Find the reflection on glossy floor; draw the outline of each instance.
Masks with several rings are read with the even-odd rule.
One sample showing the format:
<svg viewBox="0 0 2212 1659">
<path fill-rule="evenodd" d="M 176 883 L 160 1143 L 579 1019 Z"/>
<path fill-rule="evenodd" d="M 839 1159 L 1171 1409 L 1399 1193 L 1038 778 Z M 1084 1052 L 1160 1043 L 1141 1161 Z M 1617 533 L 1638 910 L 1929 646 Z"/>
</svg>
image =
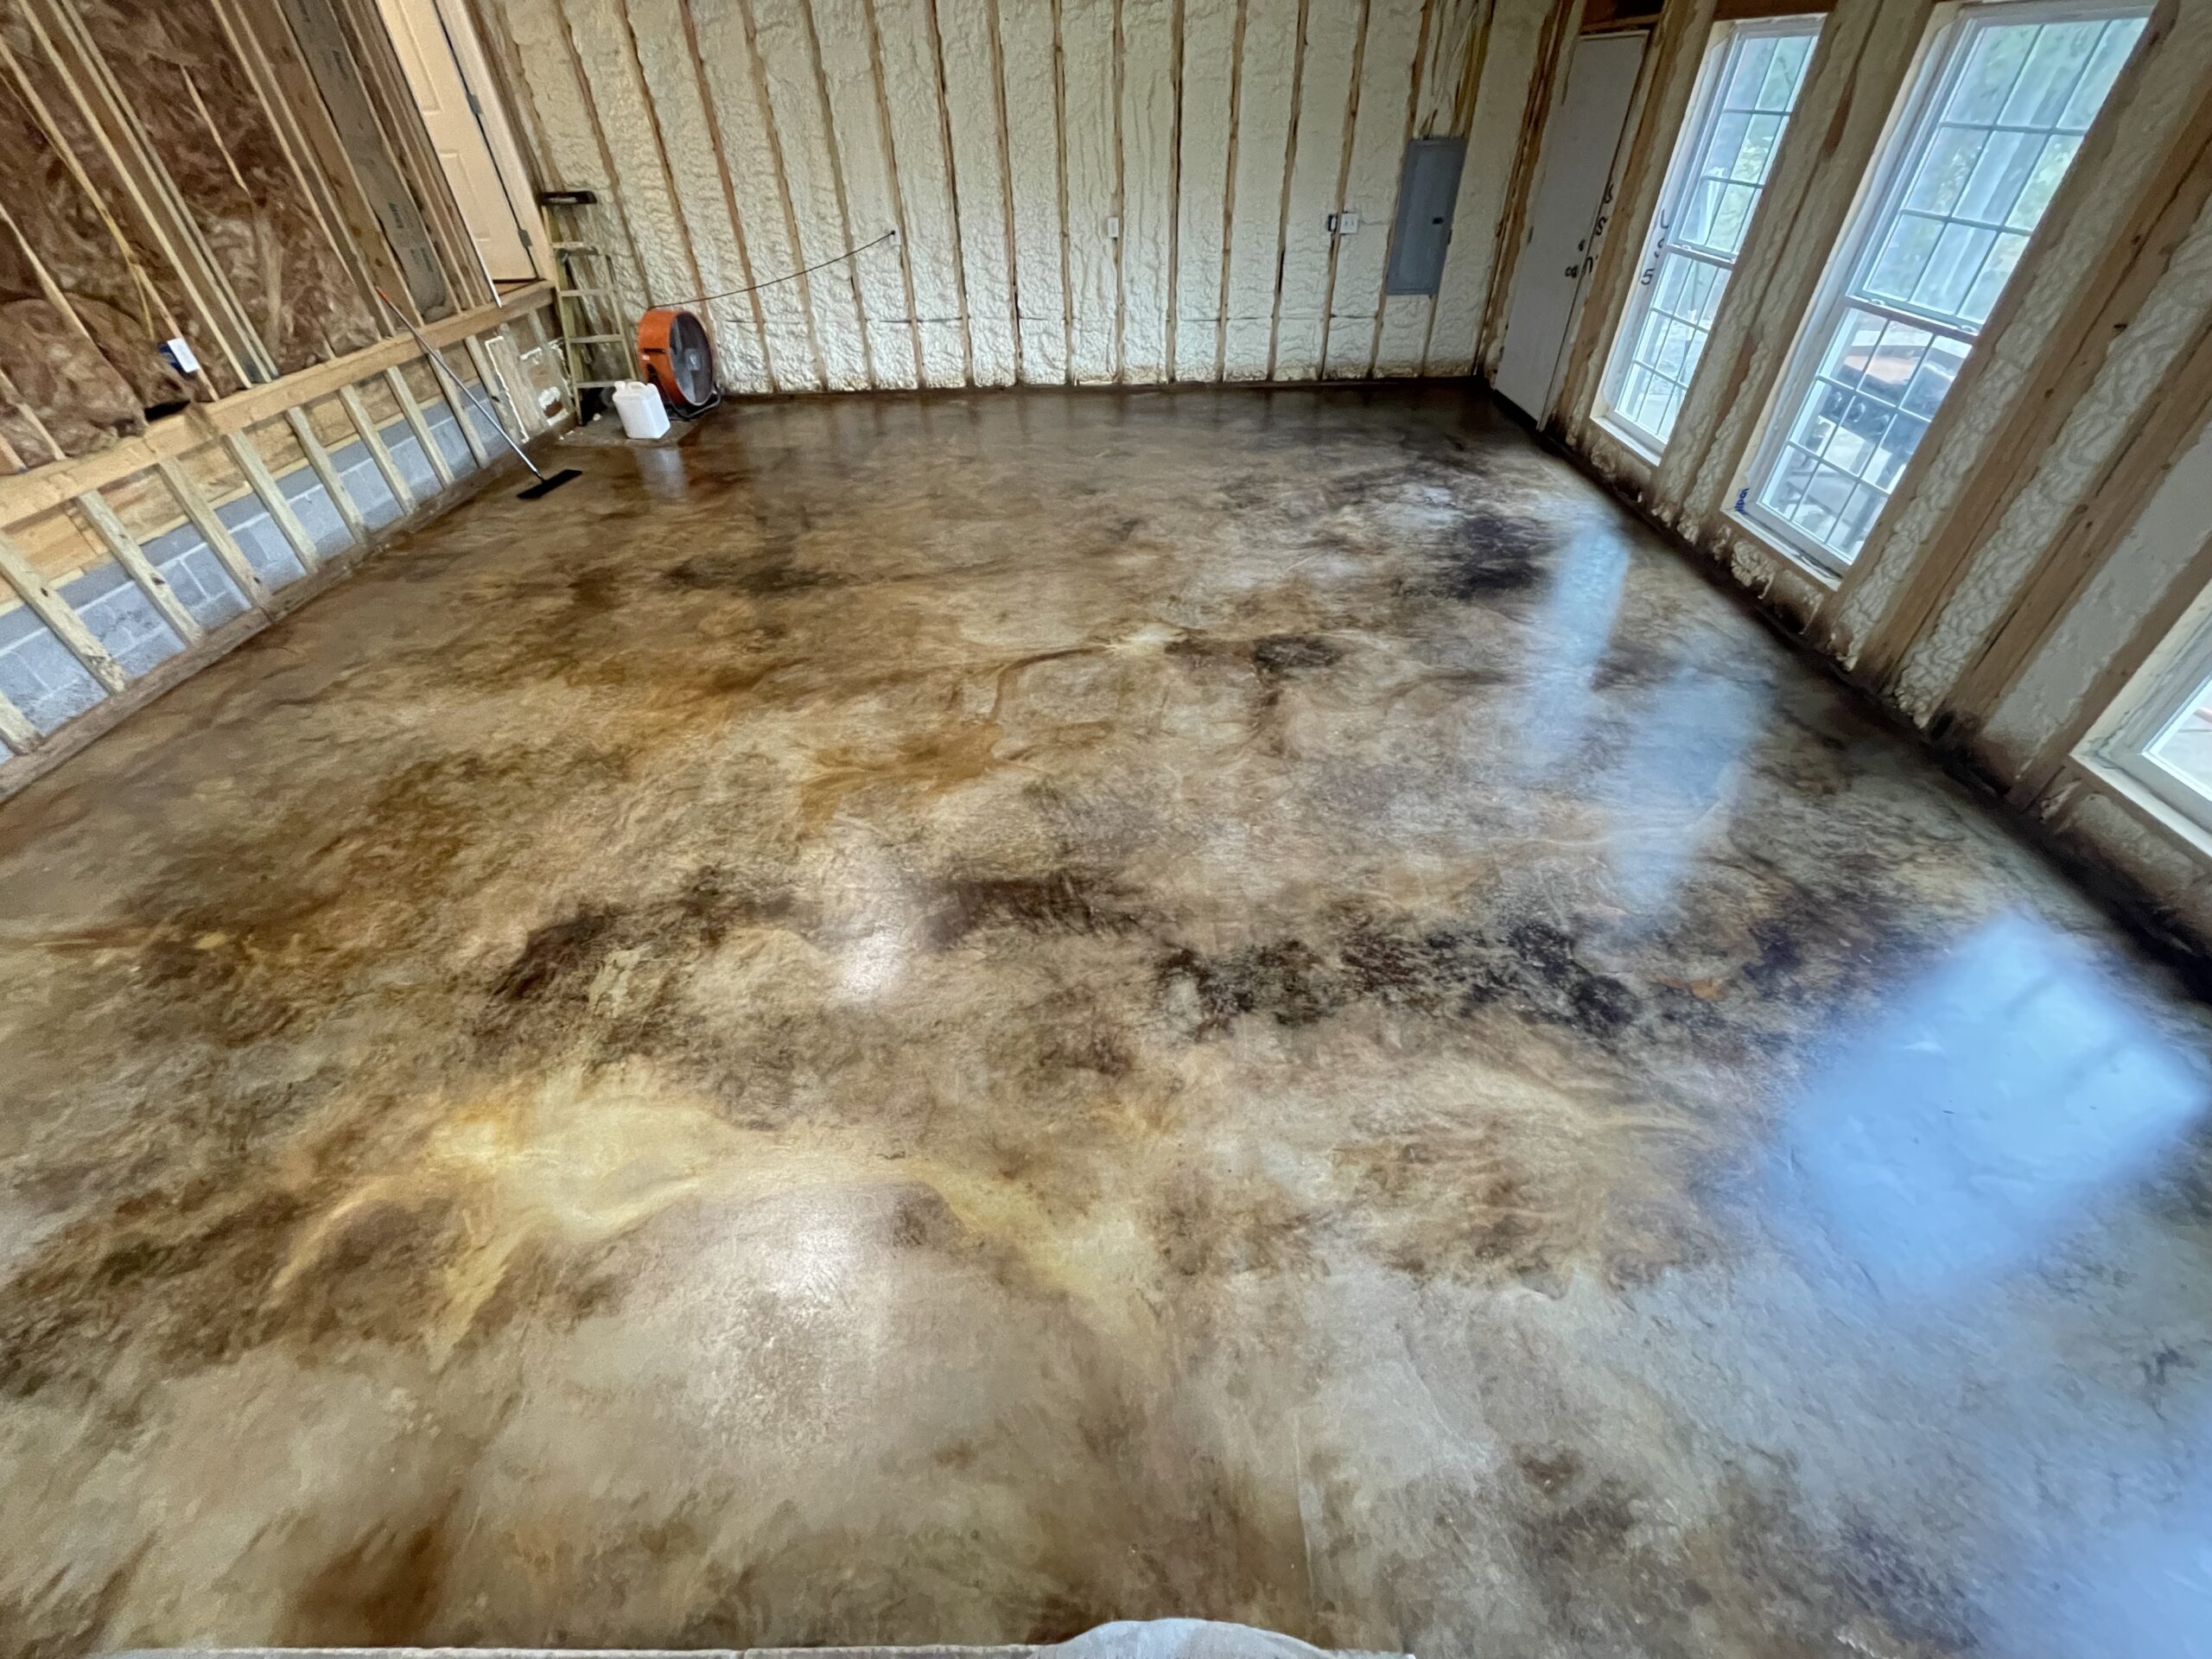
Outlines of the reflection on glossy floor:
<svg viewBox="0 0 2212 1659">
<path fill-rule="evenodd" d="M 2202 1014 L 1991 819 L 1568 470 L 1458 393 L 1185 392 L 820 401 L 723 413 L 680 450 L 581 452 L 588 476 L 541 504 L 477 503 L 160 703 L 1 811 L 0 1649 L 48 1654 L 158 1641 L 729 1644 L 1057 1637 L 1105 1618 L 1203 1613 L 1334 1643 L 1446 1655 L 2183 1654 L 2212 1626 L 2212 1173 Z"/>
</svg>

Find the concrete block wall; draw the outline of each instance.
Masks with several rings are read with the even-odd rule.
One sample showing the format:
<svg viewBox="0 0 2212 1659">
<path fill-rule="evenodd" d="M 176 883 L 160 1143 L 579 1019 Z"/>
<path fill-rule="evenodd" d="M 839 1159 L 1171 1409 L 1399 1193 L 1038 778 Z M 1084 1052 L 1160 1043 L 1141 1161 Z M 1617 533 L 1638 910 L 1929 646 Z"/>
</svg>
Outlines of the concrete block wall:
<svg viewBox="0 0 2212 1659">
<path fill-rule="evenodd" d="M 0 611 L 0 690 L 41 734 L 51 733 L 104 700 L 100 685 L 29 607 L 18 604 Z M 59 584 L 59 592 L 131 679 L 137 679 L 186 647 L 118 565 L 105 561 Z M 188 523 L 146 542 L 143 550 L 202 628 L 212 632 L 251 607 L 198 531 Z M 273 590 L 280 590 L 308 574 L 257 497 L 248 493 L 215 509 L 256 573 Z M 277 485 L 325 558 L 344 553 L 352 544 L 342 518 L 312 469 L 303 464 L 278 475 Z M 331 451 L 347 492 L 372 531 L 397 521 L 404 512 L 359 440 Z M 438 477 L 404 418 L 380 429 L 383 440 L 420 501 L 438 494 Z M 424 405 L 425 419 L 453 476 L 463 478 L 474 469 L 474 456 L 450 410 L 441 401 Z M 505 453 L 498 429 L 473 406 L 469 416 L 488 452 Z"/>
</svg>

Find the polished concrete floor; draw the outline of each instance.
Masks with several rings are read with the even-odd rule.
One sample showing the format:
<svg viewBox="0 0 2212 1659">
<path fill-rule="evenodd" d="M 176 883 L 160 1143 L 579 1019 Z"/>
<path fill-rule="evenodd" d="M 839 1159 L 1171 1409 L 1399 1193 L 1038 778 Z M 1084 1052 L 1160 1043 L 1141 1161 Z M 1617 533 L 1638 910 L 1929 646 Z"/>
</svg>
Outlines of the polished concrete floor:
<svg viewBox="0 0 2212 1659">
<path fill-rule="evenodd" d="M 156 1642 L 706 1645 L 1045 1639 L 1110 1618 L 1199 1613 L 1335 1643 L 1446 1656 L 2186 1655 L 2212 1644 L 2212 1170 L 2205 1014 L 2008 831 L 1578 476 L 1459 392 L 1190 391 L 822 401 L 725 411 L 680 449 L 580 451 L 588 476 L 541 503 L 476 502 L 130 721 L 0 813 L 0 1651 L 51 1656 Z"/>
</svg>

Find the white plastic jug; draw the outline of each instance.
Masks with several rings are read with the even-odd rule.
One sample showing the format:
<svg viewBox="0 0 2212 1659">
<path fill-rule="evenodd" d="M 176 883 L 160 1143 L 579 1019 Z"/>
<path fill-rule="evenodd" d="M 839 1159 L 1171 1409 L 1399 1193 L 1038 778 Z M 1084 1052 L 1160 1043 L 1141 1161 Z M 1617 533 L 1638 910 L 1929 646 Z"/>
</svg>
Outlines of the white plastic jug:
<svg viewBox="0 0 2212 1659">
<path fill-rule="evenodd" d="M 665 435 L 671 424 L 658 388 L 642 381 L 625 380 L 616 384 L 612 397 L 626 437 L 634 440 L 655 439 Z"/>
</svg>

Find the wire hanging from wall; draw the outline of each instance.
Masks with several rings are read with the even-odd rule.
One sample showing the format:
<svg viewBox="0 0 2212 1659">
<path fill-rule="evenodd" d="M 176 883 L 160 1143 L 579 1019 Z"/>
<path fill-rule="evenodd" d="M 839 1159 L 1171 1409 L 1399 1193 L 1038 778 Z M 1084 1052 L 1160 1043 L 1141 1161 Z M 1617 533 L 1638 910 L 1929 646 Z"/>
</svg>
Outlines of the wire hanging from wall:
<svg viewBox="0 0 2212 1659">
<path fill-rule="evenodd" d="M 855 257 L 860 254 L 896 238 L 899 232 L 894 227 L 871 241 L 849 248 L 842 253 L 817 264 L 743 287 L 664 302 L 659 308 L 673 308 L 702 304 L 718 300 L 741 296 L 804 276 Z"/>
</svg>

